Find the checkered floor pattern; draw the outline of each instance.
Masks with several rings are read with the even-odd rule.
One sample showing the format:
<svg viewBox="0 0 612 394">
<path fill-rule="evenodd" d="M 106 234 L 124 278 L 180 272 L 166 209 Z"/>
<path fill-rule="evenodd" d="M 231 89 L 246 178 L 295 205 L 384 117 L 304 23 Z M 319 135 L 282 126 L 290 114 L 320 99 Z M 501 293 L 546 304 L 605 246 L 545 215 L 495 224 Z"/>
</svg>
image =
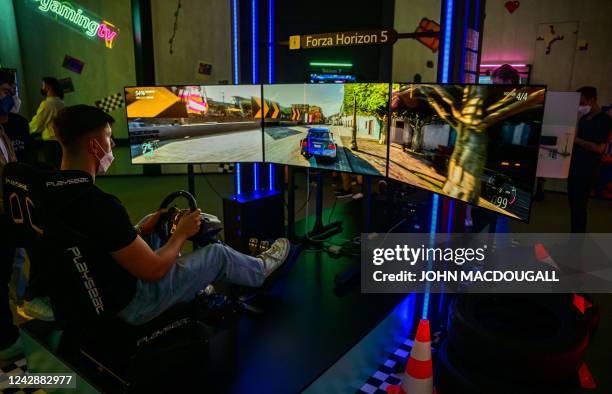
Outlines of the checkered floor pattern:
<svg viewBox="0 0 612 394">
<path fill-rule="evenodd" d="M 400 384 L 403 378 L 405 368 L 413 343 L 413 339 L 408 339 L 398 347 L 396 351 L 390 354 L 386 362 L 380 365 L 377 370 L 364 384 L 357 392 L 359 394 L 386 394 L 387 386 Z M 435 353 L 435 344 L 439 341 L 440 333 L 435 333 L 432 339 L 432 353 Z"/>
<path fill-rule="evenodd" d="M 45 394 L 45 391 L 43 389 L 31 388 L 9 388 L 8 381 L 8 376 L 12 375 L 21 374 L 27 372 L 27 367 L 25 358 L 19 360 L 0 369 L 0 393 L 10 394 L 15 393 L 19 394 L 26 393 Z"/>
<path fill-rule="evenodd" d="M 413 344 L 412 340 L 408 339 L 394 352 L 390 354 L 386 362 L 378 367 L 378 369 L 365 383 L 357 392 L 360 394 L 386 394 L 386 390 L 389 385 L 396 385 L 400 383 L 403 377 L 403 372 Z"/>
</svg>

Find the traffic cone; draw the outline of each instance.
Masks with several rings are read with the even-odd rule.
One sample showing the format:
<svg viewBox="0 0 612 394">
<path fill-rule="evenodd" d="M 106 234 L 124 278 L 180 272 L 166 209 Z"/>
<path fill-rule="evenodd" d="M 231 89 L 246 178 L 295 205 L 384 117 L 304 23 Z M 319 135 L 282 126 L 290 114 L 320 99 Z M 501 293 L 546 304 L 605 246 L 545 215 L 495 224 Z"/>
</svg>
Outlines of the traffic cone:
<svg viewBox="0 0 612 394">
<path fill-rule="evenodd" d="M 576 308 L 583 314 L 585 314 L 585 311 L 593 306 L 593 304 L 587 300 L 584 296 L 577 294 L 574 293 L 573 299 L 573 303 Z"/>
<path fill-rule="evenodd" d="M 392 394 L 430 394 L 434 393 L 433 383 L 431 341 L 429 320 L 421 319 L 418 327 L 416 336 L 406 367 L 404 377 L 400 385 L 387 386 L 387 393 Z"/>
<path fill-rule="evenodd" d="M 561 271 L 560 267 L 557 265 L 543 245 L 544 244 L 538 243 L 537 242 L 534 246 L 535 255 L 537 260 L 542 263 L 546 264 L 554 268 L 559 271 Z"/>
</svg>

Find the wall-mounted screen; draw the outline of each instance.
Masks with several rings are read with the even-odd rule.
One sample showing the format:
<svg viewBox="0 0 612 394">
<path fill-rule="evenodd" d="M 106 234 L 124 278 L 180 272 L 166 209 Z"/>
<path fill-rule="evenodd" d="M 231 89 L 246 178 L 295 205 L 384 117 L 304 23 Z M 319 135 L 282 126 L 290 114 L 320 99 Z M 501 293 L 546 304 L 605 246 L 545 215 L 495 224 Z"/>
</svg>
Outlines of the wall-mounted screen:
<svg viewBox="0 0 612 394">
<path fill-rule="evenodd" d="M 392 84 L 390 139 L 389 177 L 488 209 L 524 221 L 528 220 L 531 206 L 531 197 L 537 166 L 539 141 L 541 132 L 545 93 L 545 87 L 538 86 L 424 84 Z"/>
<path fill-rule="evenodd" d="M 261 117 L 257 112 L 261 101 L 261 85 L 223 85 L 213 86 L 185 85 L 178 86 L 126 87 L 125 92 L 129 138 L 133 164 L 161 164 L 231 162 L 257 162 L 263 160 Z"/>
<path fill-rule="evenodd" d="M 385 176 L 387 159 L 387 120 L 389 96 L 389 83 L 350 83 L 348 84 L 293 84 L 263 85 L 263 95 L 266 109 L 264 119 L 264 138 L 265 158 L 267 162 L 379 176 Z"/>
</svg>

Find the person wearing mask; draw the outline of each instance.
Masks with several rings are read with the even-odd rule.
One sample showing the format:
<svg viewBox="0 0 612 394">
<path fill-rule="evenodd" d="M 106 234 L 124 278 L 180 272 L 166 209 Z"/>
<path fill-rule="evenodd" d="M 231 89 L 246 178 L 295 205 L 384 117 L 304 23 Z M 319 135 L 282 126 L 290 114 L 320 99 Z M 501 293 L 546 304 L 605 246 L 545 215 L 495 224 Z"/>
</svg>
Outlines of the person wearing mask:
<svg viewBox="0 0 612 394">
<path fill-rule="evenodd" d="M 602 157 L 612 129 L 612 118 L 606 113 L 601 110 L 597 100 L 597 91 L 595 87 L 587 86 L 576 90 L 581 94 L 579 110 L 581 116 L 578 123 L 577 134 L 574 142 L 567 184 L 568 196 L 570 208 L 571 233 L 585 233 L 587 228 L 587 204 L 591 190 L 597 178 Z"/>
<path fill-rule="evenodd" d="M 3 366 L 23 356 L 22 347 L 19 339 L 18 330 L 13 321 L 13 316 L 9 302 L 9 285 L 13 269 L 13 260 L 15 253 L 14 244 L 8 239 L 9 233 L 6 228 L 8 220 L 4 212 L 2 188 L 0 183 L 0 232 L 1 236 L 0 241 L 0 334 L 0 366 Z M 6 164 L 17 160 L 12 143 L 5 132 L 3 127 L 14 104 L 11 83 L 3 74 L 0 78 L 0 178 L 2 177 L 3 169 Z"/>
<path fill-rule="evenodd" d="M 23 248 L 16 248 L 13 268 L 17 278 L 11 297 L 13 301 L 17 304 L 17 310 L 19 314 L 28 319 L 35 318 L 42 320 L 49 321 L 53 320 L 53 315 L 51 309 L 45 301 L 45 298 L 38 297 L 36 293 L 36 273 L 31 270 L 28 275 L 30 280 L 26 291 L 26 276 L 23 272 L 23 268 L 25 263 L 25 252 Z M 20 106 L 20 101 L 16 93 L 16 86 L 14 82 L 14 75 L 0 72 L 0 83 L 5 88 L 9 85 L 11 89 L 4 89 L 6 93 L 11 95 L 14 104 L 9 113 L 0 115 L 0 123 L 12 144 L 17 161 L 22 162 L 27 162 L 32 160 L 31 155 L 29 128 L 27 120 L 16 112 Z"/>
<path fill-rule="evenodd" d="M 42 148 L 44 161 L 58 168 L 61 162 L 61 148 L 56 139 L 52 127 L 52 123 L 58 112 L 64 107 L 63 98 L 63 90 L 58 80 L 52 77 L 43 77 L 41 84 L 41 93 L 45 99 L 41 102 L 35 115 L 29 123 L 30 133 L 42 141 Z"/>
<path fill-rule="evenodd" d="M 269 275 L 286 261 L 290 247 L 289 241 L 283 238 L 276 240 L 268 250 L 256 257 L 245 255 L 221 243 L 211 244 L 180 256 L 180 251 L 187 240 L 199 232 L 202 214 L 199 210 L 183 216 L 169 240 L 157 249 L 159 239 L 155 240 L 155 230 L 161 211 L 150 214 L 133 227 L 125 208 L 117 198 L 104 192 L 95 185 L 96 174 L 105 173 L 113 161 L 112 117 L 100 109 L 85 105 L 75 105 L 61 110 L 54 121 L 55 131 L 63 151 L 61 170 L 81 173 L 88 182 L 77 184 L 67 190 L 58 190 L 49 196 L 49 203 L 56 207 L 63 223 L 85 237 L 96 241 L 96 251 L 89 256 L 88 262 L 102 283 L 113 283 L 107 289 L 105 312 L 114 314 L 128 324 L 139 325 L 150 321 L 177 303 L 193 300 L 198 290 L 203 289 L 214 280 L 221 279 L 232 283 L 254 287 L 260 287 Z"/>
<path fill-rule="evenodd" d="M 18 161 L 22 162 L 26 161 L 26 152 L 29 151 L 30 141 L 29 128 L 28 121 L 18 113 L 20 108 L 21 101 L 16 92 L 16 87 L 13 76 L 7 73 L 0 72 L 0 84 L 6 87 L 11 86 L 4 91 L 12 96 L 13 106 L 9 112 L 0 116 L 0 122 L 5 132 L 11 141 Z"/>
</svg>

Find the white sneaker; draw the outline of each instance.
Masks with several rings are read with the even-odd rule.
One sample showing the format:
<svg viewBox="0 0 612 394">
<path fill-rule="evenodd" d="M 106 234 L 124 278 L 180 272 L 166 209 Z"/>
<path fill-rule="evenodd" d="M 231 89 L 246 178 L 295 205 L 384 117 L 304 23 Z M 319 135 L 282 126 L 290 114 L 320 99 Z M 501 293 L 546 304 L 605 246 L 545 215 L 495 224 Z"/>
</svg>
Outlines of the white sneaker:
<svg viewBox="0 0 612 394">
<path fill-rule="evenodd" d="M 271 245 L 269 249 L 257 256 L 259 258 L 263 261 L 264 268 L 266 273 L 266 277 L 270 275 L 274 271 L 285 262 L 289 254 L 290 248 L 290 243 L 288 239 L 284 238 L 279 238 Z"/>
<path fill-rule="evenodd" d="M 28 301 L 24 300 L 22 305 L 17 307 L 17 313 L 28 320 L 32 319 L 36 319 L 44 321 L 54 321 L 54 315 L 48 297 L 38 297 Z"/>
</svg>

